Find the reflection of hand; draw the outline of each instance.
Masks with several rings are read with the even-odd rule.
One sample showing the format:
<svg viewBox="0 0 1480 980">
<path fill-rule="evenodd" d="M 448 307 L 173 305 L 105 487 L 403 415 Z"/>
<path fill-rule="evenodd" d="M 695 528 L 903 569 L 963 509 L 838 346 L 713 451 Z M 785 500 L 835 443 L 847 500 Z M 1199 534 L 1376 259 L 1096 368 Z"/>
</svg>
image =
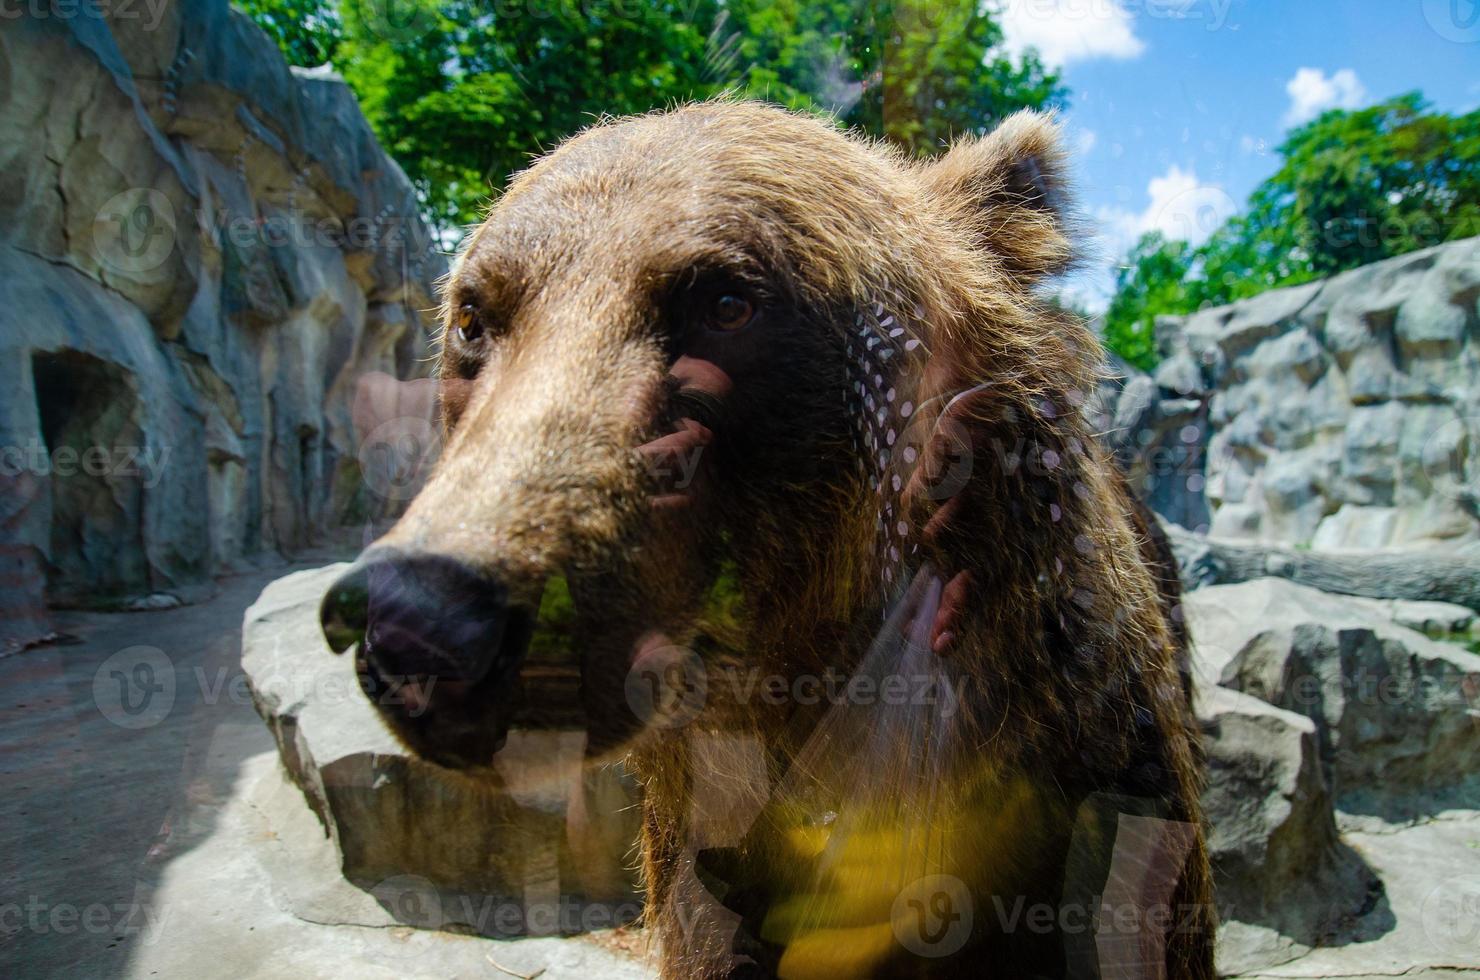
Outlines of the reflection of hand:
<svg viewBox="0 0 1480 980">
<path fill-rule="evenodd" d="M 682 418 L 676 421 L 677 430 L 653 440 L 639 447 L 638 452 L 648 472 L 655 477 L 656 491 L 650 501 L 654 509 L 663 510 L 685 507 L 691 503 L 698 494 L 703 472 L 700 467 L 701 455 L 713 440 L 713 433 L 695 419 Z"/>
<path fill-rule="evenodd" d="M 437 379 L 425 378 L 403 381 L 383 372 L 368 372 L 357 379 L 351 413 L 357 438 L 361 443 L 369 435 L 387 423 L 399 419 L 417 419 L 430 423 L 435 421 L 439 386 L 444 383 Z"/>
<path fill-rule="evenodd" d="M 916 408 L 911 419 L 903 459 L 907 466 L 898 502 L 900 511 L 919 532 L 911 531 L 921 546 L 921 556 L 935 565 L 944 587 L 927 634 L 931 651 L 943 655 L 950 650 L 960 630 L 962 618 L 977 582 L 963 562 L 979 550 L 984 515 L 991 502 L 980 500 L 991 441 L 990 422 L 998 389 L 989 382 L 982 382 L 971 367 L 972 358 L 963 353 L 960 339 L 941 332 L 932 338 L 927 359 L 920 368 Z"/>
</svg>

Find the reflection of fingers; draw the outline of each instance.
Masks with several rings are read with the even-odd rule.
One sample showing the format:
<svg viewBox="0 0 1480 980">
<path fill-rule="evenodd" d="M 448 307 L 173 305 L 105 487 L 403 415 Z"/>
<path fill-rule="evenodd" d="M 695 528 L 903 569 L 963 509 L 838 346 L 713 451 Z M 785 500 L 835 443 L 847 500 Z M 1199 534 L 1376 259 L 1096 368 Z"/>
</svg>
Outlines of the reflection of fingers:
<svg viewBox="0 0 1480 980">
<path fill-rule="evenodd" d="M 940 539 L 965 509 L 965 496 L 957 495 L 948 499 L 936 509 L 922 530 L 922 536 L 926 542 L 933 545 L 939 543 Z"/>
<path fill-rule="evenodd" d="M 679 429 L 641 446 L 637 450 L 649 472 L 654 478 L 657 490 L 650 499 L 654 510 L 667 511 L 681 509 L 689 504 L 698 475 L 699 455 L 713 439 L 712 431 L 692 419 L 683 419 L 678 422 Z"/>
<path fill-rule="evenodd" d="M 694 450 L 708 445 L 712 440 L 713 436 L 710 430 L 693 419 L 682 419 L 678 421 L 679 430 L 664 435 L 638 447 L 638 452 L 646 458 L 655 459 L 674 459 L 680 454 L 690 453 Z"/>
<path fill-rule="evenodd" d="M 902 495 L 902 503 L 908 507 L 920 501 L 937 501 L 953 499 L 961 494 L 974 467 L 975 442 L 971 432 L 960 421 L 943 418 L 937 428 L 924 443 L 920 460 L 911 472 Z"/>
<path fill-rule="evenodd" d="M 931 632 L 931 650 L 938 655 L 945 653 L 955 639 L 961 617 L 971 590 L 972 580 L 970 571 L 960 571 L 946 584 Z"/>
</svg>

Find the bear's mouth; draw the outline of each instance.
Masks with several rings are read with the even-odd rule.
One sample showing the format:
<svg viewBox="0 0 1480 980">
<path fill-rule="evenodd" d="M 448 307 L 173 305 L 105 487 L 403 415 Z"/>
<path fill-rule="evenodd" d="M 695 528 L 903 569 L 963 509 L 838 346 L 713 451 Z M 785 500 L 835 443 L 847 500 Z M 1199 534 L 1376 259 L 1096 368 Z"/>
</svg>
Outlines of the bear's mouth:
<svg viewBox="0 0 1480 980">
<path fill-rule="evenodd" d="M 446 674 L 389 674 L 367 640 L 362 640 L 355 648 L 355 670 L 361 689 L 391 729 L 421 758 L 447 769 L 480 770 L 492 766 L 494 757 L 505 743 L 520 700 L 521 672 L 534 631 L 535 615 L 519 606 L 508 608 L 499 640 L 500 654 L 493 666 L 475 678 Z"/>
</svg>

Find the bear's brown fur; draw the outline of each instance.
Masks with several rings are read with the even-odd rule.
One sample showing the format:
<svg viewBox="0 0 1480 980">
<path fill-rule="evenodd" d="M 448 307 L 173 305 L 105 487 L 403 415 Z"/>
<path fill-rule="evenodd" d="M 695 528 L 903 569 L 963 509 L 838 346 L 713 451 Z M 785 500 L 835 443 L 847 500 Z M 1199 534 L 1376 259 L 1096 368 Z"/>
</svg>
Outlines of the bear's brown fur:
<svg viewBox="0 0 1480 980">
<path fill-rule="evenodd" d="M 449 557 L 503 584 L 512 602 L 533 608 L 548 577 L 566 575 L 575 599 L 593 760 L 629 754 L 644 785 L 646 902 L 667 978 L 746 974 L 1092 976 L 1107 965 L 1106 944 L 1010 920 L 1015 901 L 1061 909 L 1074 896 L 1110 895 L 1108 867 L 1123 875 L 1129 827 L 1183 826 L 1181 844 L 1130 856 L 1148 889 L 1158 861 L 1173 919 L 1132 937 L 1137 976 L 1212 977 L 1213 911 L 1199 809 L 1196 741 L 1179 671 L 1174 577 L 1158 582 L 1156 545 L 1078 408 L 1095 383 L 1100 347 L 1082 323 L 1040 300 L 1035 288 L 1074 259 L 1060 138 L 1051 119 L 1024 113 L 924 164 L 805 116 L 750 102 L 722 101 L 593 126 L 519 174 L 466 245 L 449 278 L 442 373 L 449 438 L 439 468 L 383 545 Z M 871 473 L 875 451 L 858 449 L 848 347 L 866 309 L 906 322 L 924 346 L 899 374 L 899 391 L 915 393 L 921 465 L 893 501 L 922 574 L 945 585 L 929 636 L 962 694 L 948 744 L 932 746 L 930 782 L 945 808 L 919 813 L 941 847 L 917 866 L 964 884 L 976 920 L 965 948 L 936 958 L 897 944 L 899 910 L 817 870 L 817 851 L 796 843 L 822 831 L 773 798 L 828 708 L 791 698 L 721 697 L 716 683 L 683 725 L 632 719 L 629 677 L 655 650 L 690 649 L 711 680 L 723 662 L 786 679 L 854 669 L 878 629 L 890 561 Z M 656 486 L 641 452 L 704 451 L 694 482 L 673 495 Z M 706 597 L 727 562 L 740 586 L 742 614 L 722 629 L 705 617 Z M 943 497 L 925 485 L 945 467 L 944 429 L 975 463 L 966 482 Z M 914 831 L 913 798 L 879 803 L 883 830 Z M 885 845 L 874 864 L 915 855 Z M 814 919 L 787 924 L 799 901 Z"/>
</svg>

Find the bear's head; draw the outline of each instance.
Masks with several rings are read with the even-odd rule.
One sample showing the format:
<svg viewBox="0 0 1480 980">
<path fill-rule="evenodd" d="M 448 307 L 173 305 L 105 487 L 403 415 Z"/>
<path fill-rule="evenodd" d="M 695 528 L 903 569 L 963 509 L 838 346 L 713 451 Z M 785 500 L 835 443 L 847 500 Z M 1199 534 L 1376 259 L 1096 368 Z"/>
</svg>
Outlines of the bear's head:
<svg viewBox="0 0 1480 980">
<path fill-rule="evenodd" d="M 398 692 L 380 707 L 391 727 L 418 753 L 452 767 L 488 765 L 529 687 L 522 668 L 543 591 L 559 576 L 572 594 L 580 678 L 566 688 L 584 713 L 593 749 L 619 748 L 653 721 L 634 699 L 634 669 L 678 663 L 671 651 L 714 640 L 705 618 L 721 578 L 740 593 L 741 650 L 788 670 L 846 659 L 913 571 L 928 560 L 951 583 L 935 639 L 943 650 L 971 614 L 960 592 L 1043 570 L 1013 544 L 1022 534 L 1048 537 L 1076 500 L 1032 479 L 1054 469 L 1071 482 L 1081 430 L 1076 409 L 1099 353 L 1085 327 L 1035 298 L 1035 286 L 1071 263 L 1062 156 L 1052 120 L 1026 112 L 926 163 L 838 131 L 825 121 L 750 102 L 722 101 L 598 125 L 572 138 L 517 176 L 463 248 L 447 281 L 439 373 L 446 441 L 438 466 L 404 515 L 327 595 L 322 615 L 332 646 L 357 645 L 358 668 L 368 693 Z M 1030 473 L 1013 462 L 1031 451 L 1049 464 Z"/>
</svg>

